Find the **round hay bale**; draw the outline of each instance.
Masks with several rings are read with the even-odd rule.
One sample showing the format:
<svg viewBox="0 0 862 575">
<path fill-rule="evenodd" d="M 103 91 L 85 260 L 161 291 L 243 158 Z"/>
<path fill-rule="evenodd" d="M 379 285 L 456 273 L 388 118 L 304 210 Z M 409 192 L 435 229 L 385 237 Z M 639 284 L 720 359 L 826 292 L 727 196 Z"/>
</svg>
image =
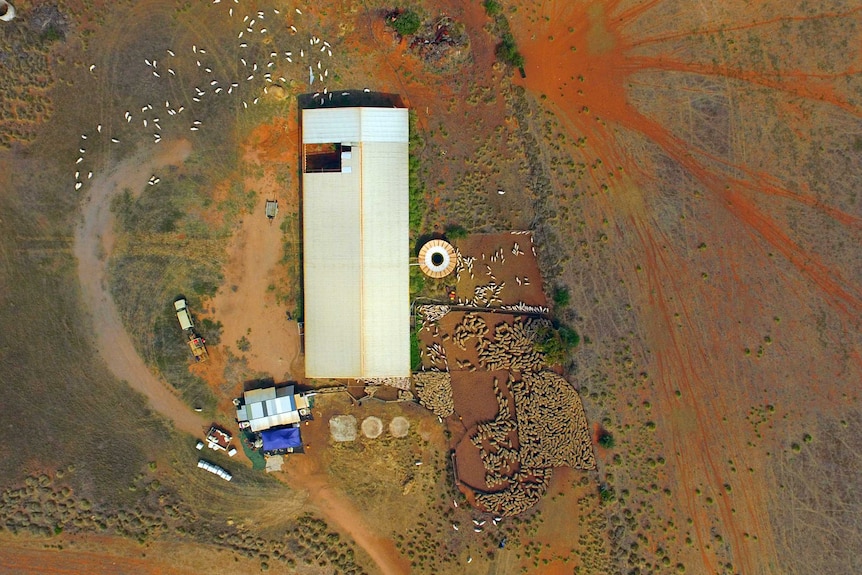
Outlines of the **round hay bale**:
<svg viewBox="0 0 862 575">
<path fill-rule="evenodd" d="M 406 418 L 401 416 L 397 416 L 392 419 L 389 426 L 390 433 L 395 437 L 403 437 L 407 436 L 409 430 L 410 424 Z"/>
<path fill-rule="evenodd" d="M 383 431 L 383 424 L 380 418 L 373 416 L 369 416 L 363 420 L 361 427 L 363 435 L 370 439 L 374 439 L 380 436 Z"/>
<path fill-rule="evenodd" d="M 331 436 L 336 441 L 340 442 L 355 441 L 357 433 L 357 422 L 355 417 L 351 415 L 340 415 L 331 418 L 329 422 Z"/>
</svg>

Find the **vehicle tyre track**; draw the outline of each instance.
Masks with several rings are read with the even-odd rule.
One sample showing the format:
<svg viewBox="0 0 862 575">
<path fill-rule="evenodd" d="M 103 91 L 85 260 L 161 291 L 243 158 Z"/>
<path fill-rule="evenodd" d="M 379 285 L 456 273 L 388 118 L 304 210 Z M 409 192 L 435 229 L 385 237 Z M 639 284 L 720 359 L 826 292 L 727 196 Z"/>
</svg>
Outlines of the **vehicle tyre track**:
<svg viewBox="0 0 862 575">
<path fill-rule="evenodd" d="M 108 278 L 108 257 L 113 246 L 113 215 L 110 210 L 111 198 L 125 188 L 139 191 L 143 189 L 149 175 L 162 166 L 180 163 L 189 155 L 192 146 L 184 139 L 162 146 L 158 151 L 147 149 L 139 152 L 120 163 L 112 170 L 94 177 L 81 208 L 81 219 L 75 230 L 74 253 L 77 260 L 82 299 L 92 318 L 96 347 L 110 370 L 116 377 L 147 397 L 153 409 L 172 421 L 177 429 L 196 435 L 203 431 L 207 422 L 185 405 L 175 392 L 145 364 L 135 348 L 120 318 L 119 312 L 111 296 Z"/>
</svg>

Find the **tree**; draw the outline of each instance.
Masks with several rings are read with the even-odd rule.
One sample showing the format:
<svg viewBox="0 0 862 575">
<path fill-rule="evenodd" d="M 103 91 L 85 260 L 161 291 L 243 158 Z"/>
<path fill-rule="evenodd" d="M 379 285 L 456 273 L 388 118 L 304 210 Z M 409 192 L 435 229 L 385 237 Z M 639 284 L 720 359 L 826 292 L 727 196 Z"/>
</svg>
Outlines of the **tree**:
<svg viewBox="0 0 862 575">
<path fill-rule="evenodd" d="M 404 11 L 393 15 L 388 19 L 388 23 L 400 36 L 409 36 L 417 32 L 421 24 L 421 20 L 418 14 L 411 10 L 406 10 Z"/>
<path fill-rule="evenodd" d="M 570 293 L 567 287 L 558 285 L 554 287 L 552 297 L 556 307 L 560 308 L 568 306 L 570 302 Z"/>
<path fill-rule="evenodd" d="M 483 5 L 487 14 L 492 17 L 502 12 L 502 7 L 500 3 L 496 0 L 484 0 Z"/>
<path fill-rule="evenodd" d="M 502 61 L 515 67 L 520 68 L 524 66 L 524 59 L 522 55 L 518 50 L 513 35 L 507 32 L 503 36 L 501 44 L 497 47 L 497 55 Z"/>
<path fill-rule="evenodd" d="M 615 440 L 612 434 L 606 430 L 602 429 L 599 435 L 598 440 L 599 445 L 606 449 L 610 449 L 614 447 L 615 443 Z"/>
</svg>

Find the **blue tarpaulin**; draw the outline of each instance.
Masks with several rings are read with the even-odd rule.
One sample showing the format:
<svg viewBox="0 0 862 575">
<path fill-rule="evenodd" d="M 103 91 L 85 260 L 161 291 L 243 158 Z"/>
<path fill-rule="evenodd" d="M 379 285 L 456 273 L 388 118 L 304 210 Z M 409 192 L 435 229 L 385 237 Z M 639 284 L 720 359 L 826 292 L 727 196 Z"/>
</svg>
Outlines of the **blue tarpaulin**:
<svg viewBox="0 0 862 575">
<path fill-rule="evenodd" d="M 261 432 L 261 436 L 263 440 L 263 451 L 272 451 L 281 449 L 302 447 L 302 441 L 300 435 L 300 428 L 289 427 L 288 428 L 272 429 L 266 430 Z"/>
</svg>

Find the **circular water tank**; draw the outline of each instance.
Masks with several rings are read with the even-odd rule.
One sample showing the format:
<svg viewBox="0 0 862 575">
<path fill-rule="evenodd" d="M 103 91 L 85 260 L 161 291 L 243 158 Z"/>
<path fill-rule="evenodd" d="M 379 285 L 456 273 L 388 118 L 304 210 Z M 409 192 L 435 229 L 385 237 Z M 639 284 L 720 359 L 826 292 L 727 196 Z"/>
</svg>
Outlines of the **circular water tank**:
<svg viewBox="0 0 862 575">
<path fill-rule="evenodd" d="M 453 246 L 447 242 L 441 239 L 435 239 L 426 243 L 420 250 L 418 258 L 420 269 L 428 276 L 434 278 L 442 278 L 452 273 L 456 266 L 457 257 Z"/>
<path fill-rule="evenodd" d="M 14 19 L 16 13 L 14 7 L 10 3 L 5 0 L 0 0 L 0 21 L 4 21 L 8 22 Z"/>
</svg>

